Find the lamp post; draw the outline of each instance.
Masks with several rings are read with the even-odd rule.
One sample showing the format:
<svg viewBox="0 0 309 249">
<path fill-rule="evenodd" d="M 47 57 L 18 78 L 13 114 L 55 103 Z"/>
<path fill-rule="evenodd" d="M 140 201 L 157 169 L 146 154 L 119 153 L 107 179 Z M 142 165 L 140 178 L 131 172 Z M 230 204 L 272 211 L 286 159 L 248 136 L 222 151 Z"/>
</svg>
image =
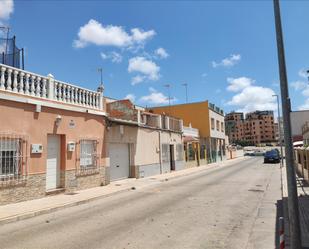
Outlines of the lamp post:
<svg viewBox="0 0 309 249">
<path fill-rule="evenodd" d="M 281 123 L 280 111 L 279 104 L 279 96 L 276 94 L 271 96 L 276 97 L 277 101 L 277 106 L 278 118 L 278 122 L 279 136 L 279 140 L 280 150 L 281 156 L 280 163 L 282 168 L 283 164 L 283 151 L 282 140 L 281 127 L 280 123 Z"/>
<path fill-rule="evenodd" d="M 186 103 L 188 103 L 188 95 L 187 88 L 188 84 L 187 83 L 183 83 L 182 86 L 185 86 L 186 99 Z"/>
<path fill-rule="evenodd" d="M 97 70 L 100 74 L 100 84 L 98 88 L 98 92 L 99 92 L 103 93 L 104 89 L 103 82 L 103 69 L 102 68 L 98 68 Z"/>
<path fill-rule="evenodd" d="M 281 21 L 279 0 L 273 0 L 274 8 L 275 25 L 276 33 L 277 49 L 279 69 L 280 81 L 281 99 L 282 105 L 283 119 L 285 132 L 284 133 L 285 148 L 286 164 L 287 182 L 288 188 L 288 213 L 289 217 L 290 239 L 290 243 L 291 249 L 301 249 L 301 235 L 299 215 L 299 209 L 297 189 L 295 168 L 294 167 L 294 163 L 293 146 L 291 132 L 290 114 L 291 110 L 291 105 L 288 90 L 288 86 L 286 68 L 285 62 L 284 45 L 282 31 Z"/>
</svg>

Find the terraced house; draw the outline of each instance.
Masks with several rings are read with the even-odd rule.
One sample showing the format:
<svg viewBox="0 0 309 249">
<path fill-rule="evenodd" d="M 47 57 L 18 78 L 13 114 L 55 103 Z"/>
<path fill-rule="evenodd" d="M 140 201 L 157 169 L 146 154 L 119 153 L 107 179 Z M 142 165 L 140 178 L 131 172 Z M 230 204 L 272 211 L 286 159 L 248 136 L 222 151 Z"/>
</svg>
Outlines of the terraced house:
<svg viewBox="0 0 309 249">
<path fill-rule="evenodd" d="M 44 76 L 2 64 L 0 64 L 0 177 L 0 204 L 21 201 L 41 197 L 52 193 L 64 191 L 72 191 L 107 184 L 109 180 L 106 176 L 108 163 L 106 150 L 104 143 L 106 118 L 102 89 L 95 91 L 83 88 L 55 79 L 52 75 Z"/>
<path fill-rule="evenodd" d="M 163 114 L 172 116 L 183 120 L 184 126 L 189 127 L 194 127 L 195 131 L 194 139 L 190 141 L 186 147 L 186 157 L 188 166 L 192 165 L 191 161 L 195 161 L 194 164 L 202 165 L 208 163 L 226 160 L 225 130 L 224 125 L 224 114 L 223 110 L 207 101 L 199 102 L 175 105 L 155 107 L 149 108 L 149 111 L 158 114 Z M 194 141 L 198 138 L 199 144 Z M 188 139 L 184 138 L 185 142 Z"/>
</svg>

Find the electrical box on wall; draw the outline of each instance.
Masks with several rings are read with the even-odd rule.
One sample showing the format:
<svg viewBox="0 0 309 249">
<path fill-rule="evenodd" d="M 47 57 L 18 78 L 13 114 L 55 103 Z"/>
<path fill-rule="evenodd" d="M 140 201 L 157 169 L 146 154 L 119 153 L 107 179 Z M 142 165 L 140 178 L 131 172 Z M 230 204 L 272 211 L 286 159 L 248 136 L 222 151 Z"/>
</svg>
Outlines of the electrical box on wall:
<svg viewBox="0 0 309 249">
<path fill-rule="evenodd" d="M 67 150 L 70 152 L 76 151 L 75 150 L 75 142 L 68 142 L 67 146 Z"/>
<path fill-rule="evenodd" d="M 43 151 L 43 145 L 41 144 L 32 144 L 31 147 L 31 153 L 36 154 L 42 153 Z"/>
</svg>

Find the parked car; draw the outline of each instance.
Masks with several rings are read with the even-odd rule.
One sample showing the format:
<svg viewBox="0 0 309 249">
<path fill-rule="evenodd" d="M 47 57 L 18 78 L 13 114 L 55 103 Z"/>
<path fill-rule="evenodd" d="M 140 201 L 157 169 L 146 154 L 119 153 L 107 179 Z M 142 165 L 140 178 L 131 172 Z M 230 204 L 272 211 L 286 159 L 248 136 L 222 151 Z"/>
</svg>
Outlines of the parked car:
<svg viewBox="0 0 309 249">
<path fill-rule="evenodd" d="M 279 151 L 276 149 L 268 151 L 267 151 L 264 156 L 264 163 L 279 163 L 281 158 Z"/>
</svg>

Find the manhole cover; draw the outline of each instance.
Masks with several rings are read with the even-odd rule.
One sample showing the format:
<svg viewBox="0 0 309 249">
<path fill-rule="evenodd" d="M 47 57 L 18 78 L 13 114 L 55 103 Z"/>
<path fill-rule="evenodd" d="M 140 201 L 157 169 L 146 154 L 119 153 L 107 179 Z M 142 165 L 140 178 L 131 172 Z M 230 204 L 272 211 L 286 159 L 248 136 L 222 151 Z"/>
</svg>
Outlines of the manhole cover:
<svg viewBox="0 0 309 249">
<path fill-rule="evenodd" d="M 264 190 L 256 189 L 250 189 L 247 191 L 256 192 L 264 192 Z"/>
</svg>

